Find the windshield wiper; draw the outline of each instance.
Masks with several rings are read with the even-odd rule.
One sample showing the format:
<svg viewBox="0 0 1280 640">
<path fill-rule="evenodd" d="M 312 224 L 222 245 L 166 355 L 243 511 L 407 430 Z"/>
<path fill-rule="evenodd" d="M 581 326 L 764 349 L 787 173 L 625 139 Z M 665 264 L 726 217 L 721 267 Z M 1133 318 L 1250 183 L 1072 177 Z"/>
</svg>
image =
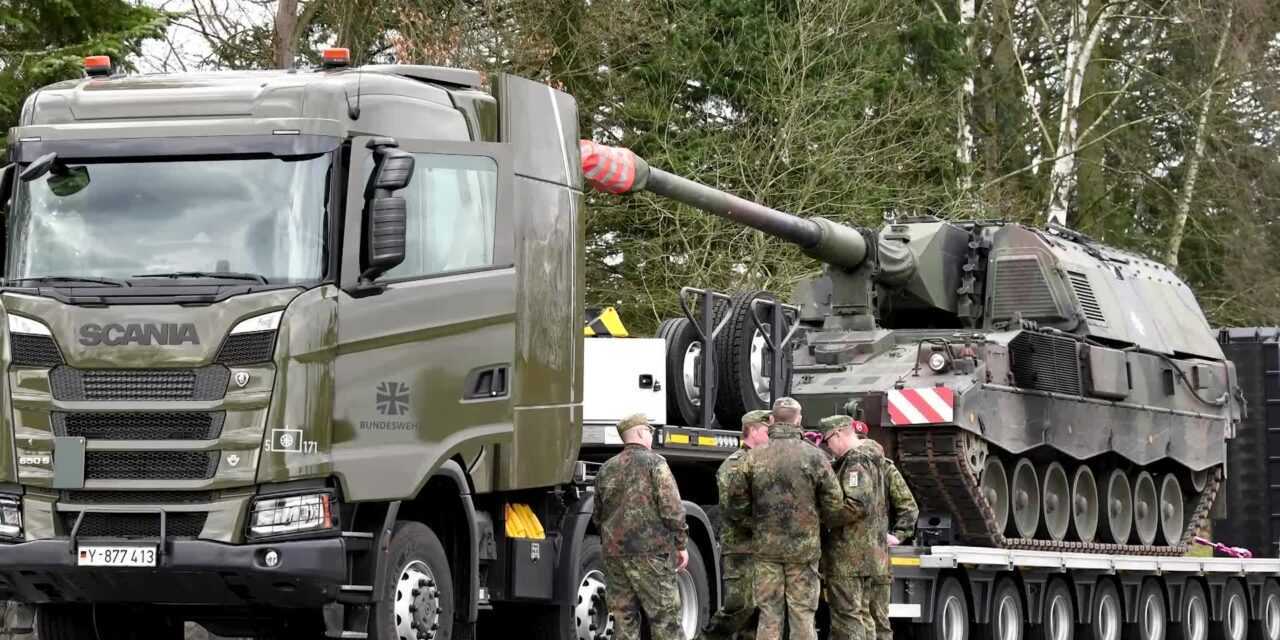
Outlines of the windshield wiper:
<svg viewBox="0 0 1280 640">
<path fill-rule="evenodd" d="M 9 283 L 30 282 L 57 283 L 72 283 L 76 282 L 97 284 L 109 286 L 124 287 L 131 286 L 127 281 L 119 279 L 115 279 L 85 276 L 38 276 L 34 277 L 14 278 L 5 280 Z"/>
<path fill-rule="evenodd" d="M 132 276 L 136 278 L 168 278 L 172 279 L 183 278 L 218 278 L 223 279 L 246 280 L 258 282 L 262 284 L 268 284 L 268 279 L 259 274 L 240 272 L 218 271 L 186 271 L 184 272 L 163 273 L 155 274 L 139 274 Z"/>
</svg>

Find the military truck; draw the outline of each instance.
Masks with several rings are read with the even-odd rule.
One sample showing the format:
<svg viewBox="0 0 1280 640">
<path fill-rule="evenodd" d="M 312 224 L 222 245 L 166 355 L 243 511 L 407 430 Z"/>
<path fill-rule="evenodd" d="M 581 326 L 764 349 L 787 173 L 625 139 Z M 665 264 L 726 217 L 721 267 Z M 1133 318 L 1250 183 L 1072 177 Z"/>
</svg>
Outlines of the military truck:
<svg viewBox="0 0 1280 640">
<path fill-rule="evenodd" d="M 575 102 L 562 91 L 510 75 L 411 65 L 350 66 L 346 50 L 334 49 L 319 69 L 130 76 L 116 72 L 106 58 L 87 59 L 85 77 L 44 87 L 27 98 L 9 142 L 3 189 L 7 228 L 0 306 L 0 363 L 6 373 L 0 392 L 0 598 L 25 604 L 18 628 L 34 622 L 39 638 L 180 637 L 182 620 L 194 620 L 224 636 L 437 639 L 474 637 L 478 619 L 540 637 L 600 637 L 608 631 L 587 461 L 579 460 L 583 425 L 583 200 Z M 718 602 L 716 551 L 707 515 L 690 501 L 691 567 L 680 575 L 689 634 Z M 726 440 L 709 459 L 720 459 L 736 445 Z"/>
</svg>

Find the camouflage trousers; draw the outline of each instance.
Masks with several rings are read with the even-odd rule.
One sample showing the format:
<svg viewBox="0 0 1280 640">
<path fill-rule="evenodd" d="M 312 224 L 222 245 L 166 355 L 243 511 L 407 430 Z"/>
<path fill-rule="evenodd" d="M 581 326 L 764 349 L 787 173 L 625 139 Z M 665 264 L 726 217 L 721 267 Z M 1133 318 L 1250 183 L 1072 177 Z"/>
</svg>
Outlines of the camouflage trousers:
<svg viewBox="0 0 1280 640">
<path fill-rule="evenodd" d="M 831 622 L 829 640 L 872 640 L 874 636 L 874 627 L 866 595 L 871 588 L 870 578 L 846 575 L 826 575 L 825 580 L 825 591 Z"/>
<path fill-rule="evenodd" d="M 756 560 L 754 581 L 756 603 L 759 610 L 759 622 L 757 628 L 757 640 L 781 640 L 785 623 L 788 627 L 790 640 L 816 640 L 815 615 L 819 601 L 821 584 L 817 561 L 810 563 L 789 563 L 785 564 Z"/>
<path fill-rule="evenodd" d="M 890 623 L 889 612 L 892 578 L 888 576 L 876 576 L 865 579 L 863 597 L 867 604 L 866 609 L 870 615 L 869 621 L 873 624 L 867 627 L 867 640 L 892 640 L 893 634 Z"/>
<path fill-rule="evenodd" d="M 728 640 L 735 637 L 741 640 L 754 640 L 756 636 L 757 616 L 754 593 L 754 574 L 752 557 L 747 554 L 727 554 L 722 557 L 722 580 L 724 591 L 722 608 L 714 615 L 704 633 L 705 640 Z"/>
<path fill-rule="evenodd" d="M 613 640 L 639 640 L 642 615 L 649 621 L 652 640 L 685 640 L 678 620 L 680 605 L 675 572 L 670 559 L 665 556 L 604 557 L 604 571 L 607 583 L 607 603 L 614 622 Z"/>
</svg>

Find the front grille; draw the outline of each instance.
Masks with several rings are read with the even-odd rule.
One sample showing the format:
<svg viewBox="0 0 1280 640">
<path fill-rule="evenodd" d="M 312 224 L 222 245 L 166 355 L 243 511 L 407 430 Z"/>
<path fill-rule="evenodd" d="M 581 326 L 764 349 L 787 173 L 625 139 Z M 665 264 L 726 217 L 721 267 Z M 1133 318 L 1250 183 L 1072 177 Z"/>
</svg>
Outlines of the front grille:
<svg viewBox="0 0 1280 640">
<path fill-rule="evenodd" d="M 137 479 L 156 480 L 207 479 L 213 476 L 219 455 L 215 452 L 189 451 L 86 451 L 85 456 L 85 478 L 96 480 L 128 480 Z"/>
<path fill-rule="evenodd" d="M 214 501 L 215 492 L 201 491 L 115 491 L 65 490 L 60 493 L 60 501 L 64 503 L 83 505 L 138 505 L 207 504 Z"/>
<path fill-rule="evenodd" d="M 1077 395 L 1081 395 L 1081 365 L 1077 352 L 1078 343 L 1070 337 L 1059 336 L 1023 331 L 1010 342 L 1011 365 L 1016 385 L 1023 388 Z"/>
<path fill-rule="evenodd" d="M 53 339 L 49 336 L 13 333 L 9 335 L 12 354 L 12 364 L 22 366 L 45 367 L 56 367 L 64 362 L 57 346 Z"/>
<path fill-rule="evenodd" d="M 85 514 L 76 533 L 78 537 L 156 538 L 160 536 L 161 517 L 159 513 L 139 513 L 135 514 L 90 512 Z M 208 515 L 203 512 L 181 512 L 165 514 L 165 529 L 166 537 L 197 537 L 202 531 Z M 60 512 L 65 534 L 69 535 L 75 526 L 79 512 Z"/>
<path fill-rule="evenodd" d="M 277 332 L 273 330 L 231 335 L 224 341 L 216 361 L 222 365 L 233 366 L 262 363 L 271 361 L 276 340 Z"/>
<path fill-rule="evenodd" d="M 91 400 L 121 401 L 128 400 L 208 401 L 224 398 L 230 371 L 220 364 L 196 369 L 166 369 L 144 370 L 127 369 L 107 370 L 84 370 L 61 366 L 50 371 L 50 382 L 55 399 L 72 401 Z"/>
<path fill-rule="evenodd" d="M 54 412 L 51 417 L 55 435 L 78 437 L 101 440 L 169 440 L 173 439 L 204 440 L 216 439 L 220 434 L 225 416 L 224 412 L 96 412 L 68 413 Z"/>
</svg>

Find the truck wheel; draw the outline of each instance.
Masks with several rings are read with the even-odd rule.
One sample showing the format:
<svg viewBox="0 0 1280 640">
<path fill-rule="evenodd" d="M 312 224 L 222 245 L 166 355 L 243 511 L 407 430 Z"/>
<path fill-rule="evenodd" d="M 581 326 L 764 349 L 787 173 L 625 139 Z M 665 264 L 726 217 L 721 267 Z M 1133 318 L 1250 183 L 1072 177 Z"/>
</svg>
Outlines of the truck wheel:
<svg viewBox="0 0 1280 640">
<path fill-rule="evenodd" d="M 1221 616 L 1210 627 L 1210 639 L 1215 640 L 1246 640 L 1249 623 L 1249 610 L 1246 592 L 1242 584 L 1237 580 L 1229 580 L 1224 587 L 1221 598 Z"/>
<path fill-rule="evenodd" d="M 666 348 L 666 377 L 667 419 L 670 424 L 689 426 L 699 426 L 701 419 L 701 378 L 697 364 L 702 351 L 702 346 L 695 326 L 686 318 L 665 319 L 659 326 L 658 336 L 664 340 Z"/>
<path fill-rule="evenodd" d="M 1260 604 L 1260 615 L 1258 619 L 1251 621 L 1250 638 L 1257 640 L 1280 640 L 1280 585 L 1274 580 L 1269 579 L 1264 584 Z"/>
<path fill-rule="evenodd" d="M 613 621 L 609 613 L 606 598 L 606 580 L 603 568 L 602 545 L 598 536 L 592 535 L 584 538 L 580 557 L 579 584 L 577 596 L 573 611 L 575 635 L 576 640 L 602 640 L 613 635 Z"/>
<path fill-rule="evenodd" d="M 1209 627 L 1209 604 L 1203 588 L 1197 580 L 1187 580 L 1183 589 L 1182 601 L 1180 606 L 1181 620 L 1170 627 L 1169 634 L 1170 640 L 1207 640 Z"/>
<path fill-rule="evenodd" d="M 443 546 L 432 530 L 421 522 L 399 521 L 393 530 L 388 552 L 388 567 L 386 583 L 378 586 L 382 591 L 382 598 L 376 605 L 370 631 L 371 640 L 448 640 L 451 636 L 454 608 L 453 580 Z"/>
<path fill-rule="evenodd" d="M 694 638 L 710 618 L 710 596 L 708 575 L 702 554 L 697 546 L 691 544 L 687 547 L 689 558 L 687 568 L 677 573 L 677 583 L 680 599 L 680 608 L 679 621 L 686 638 Z"/>
<path fill-rule="evenodd" d="M 970 629 L 972 625 L 972 618 L 964 590 L 959 580 L 953 576 L 948 576 L 942 583 L 936 595 L 932 620 L 931 624 L 920 626 L 914 637 L 924 640 L 969 640 Z"/>
<path fill-rule="evenodd" d="M 1027 620 L 1020 590 L 1016 581 L 1010 578 L 1002 578 L 997 584 L 992 596 L 989 623 L 983 626 L 980 635 L 981 640 L 1023 640 Z"/>
<path fill-rule="evenodd" d="M 1042 601 L 1041 618 L 1040 624 L 1032 627 L 1031 637 L 1036 640 L 1073 640 L 1075 635 L 1076 616 L 1071 591 L 1063 580 L 1051 580 L 1048 584 Z"/>
<path fill-rule="evenodd" d="M 38 606 L 35 618 L 35 636 L 41 640 L 96 640 L 90 609 L 87 605 L 44 604 Z"/>
<path fill-rule="evenodd" d="M 734 294 L 729 307 L 730 320 L 716 342 L 719 380 L 716 398 L 716 415 L 719 422 L 727 428 L 735 428 L 746 411 L 770 408 L 769 387 L 771 375 L 768 355 L 768 345 L 752 320 L 751 301 L 754 297 L 776 300 L 774 295 L 762 290 L 750 290 Z M 784 348 L 784 380 L 780 391 L 784 395 L 789 394 L 790 349 Z"/>
<path fill-rule="evenodd" d="M 1090 622 L 1086 625 L 1083 636 L 1085 640 L 1120 640 L 1123 623 L 1123 608 L 1119 593 L 1115 585 L 1112 581 L 1104 579 L 1098 582 L 1095 589 L 1091 605 Z"/>
</svg>

